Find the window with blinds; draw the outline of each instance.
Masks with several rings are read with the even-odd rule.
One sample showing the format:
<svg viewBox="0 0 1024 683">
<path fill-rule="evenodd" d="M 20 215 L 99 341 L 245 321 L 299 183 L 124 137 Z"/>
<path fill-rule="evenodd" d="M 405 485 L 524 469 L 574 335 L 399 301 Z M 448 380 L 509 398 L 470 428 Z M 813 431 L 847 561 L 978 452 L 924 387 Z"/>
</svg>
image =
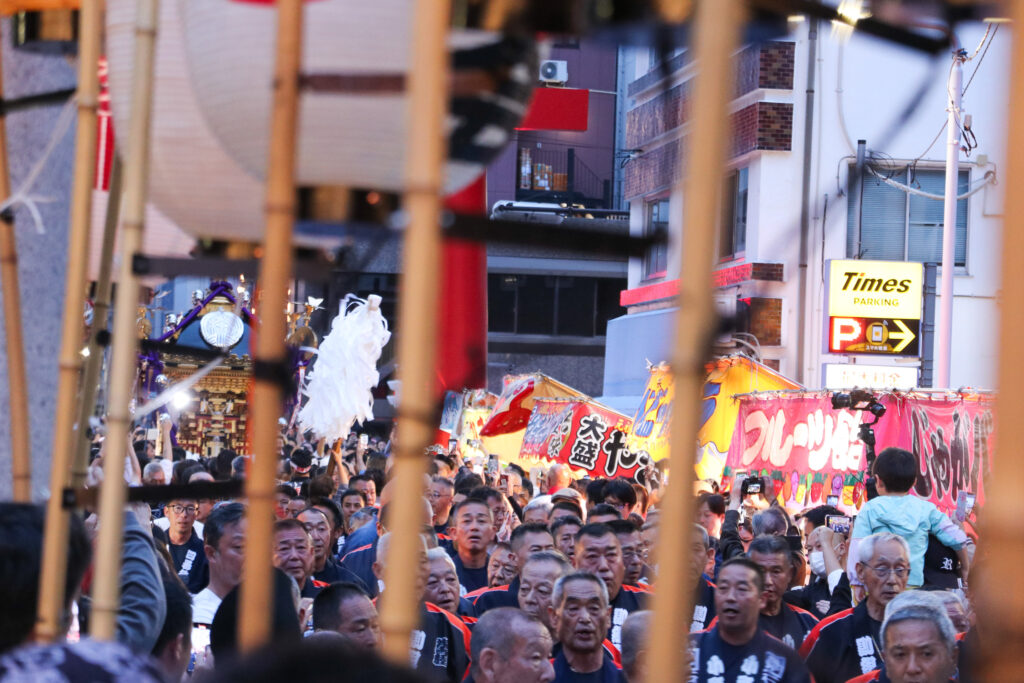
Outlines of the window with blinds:
<svg viewBox="0 0 1024 683">
<path fill-rule="evenodd" d="M 858 251 L 858 231 L 855 222 L 856 214 L 853 209 L 854 193 L 849 194 L 847 254 L 852 258 L 940 263 L 942 258 L 943 212 L 943 201 L 906 193 L 885 183 L 870 174 L 864 178 L 862 213 L 862 232 Z M 943 195 L 946 174 L 943 169 L 917 170 L 912 177 L 908 168 L 892 176 L 898 183 L 910 185 L 928 193 Z M 954 259 L 957 267 L 966 267 L 967 237 L 967 198 L 957 201 Z M 964 194 L 969 188 L 969 171 L 960 171 L 958 182 L 958 194 Z"/>
<path fill-rule="evenodd" d="M 646 218 L 644 228 L 644 235 L 650 236 L 662 233 L 667 235 L 669 224 L 669 216 L 670 202 L 668 198 L 654 200 L 645 204 Z M 654 279 L 665 276 L 667 269 L 667 244 L 663 243 L 648 248 L 644 258 L 643 279 Z"/>
<path fill-rule="evenodd" d="M 741 256 L 746 249 L 748 182 L 748 168 L 741 168 L 727 176 L 725 183 L 725 190 L 719 232 L 719 256 L 721 260 L 727 260 Z"/>
</svg>

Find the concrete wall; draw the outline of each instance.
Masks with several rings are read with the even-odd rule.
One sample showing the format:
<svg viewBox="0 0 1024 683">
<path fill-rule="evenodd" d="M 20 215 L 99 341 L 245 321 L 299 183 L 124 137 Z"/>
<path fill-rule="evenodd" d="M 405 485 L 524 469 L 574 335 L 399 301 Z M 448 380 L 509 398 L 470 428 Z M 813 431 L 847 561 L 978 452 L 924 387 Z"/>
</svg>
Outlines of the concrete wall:
<svg viewBox="0 0 1024 683">
<path fill-rule="evenodd" d="M 27 396 L 11 396 L 9 391 L 6 355 L 0 365 L 0 412 L 7 417 L 12 401 L 27 402 L 30 416 L 32 464 L 32 493 L 36 500 L 48 498 L 49 465 L 53 439 L 58 360 L 67 254 L 67 231 L 74 137 L 73 118 L 72 127 L 62 137 L 30 193 L 50 200 L 38 206 L 45 227 L 42 233 L 36 230 L 28 211 L 19 207 L 15 213 L 16 234 L 19 262 L 20 293 L 2 292 L 1 297 L 19 296 L 22 306 L 24 345 L 29 386 Z M 77 79 L 75 62 L 61 57 L 33 55 L 13 50 L 9 20 L 0 21 L 5 98 L 74 87 Z M 17 189 L 29 173 L 53 134 L 62 107 L 58 105 L 10 114 L 7 118 L 8 159 L 12 188 Z M 10 476 L 11 460 L 10 427 L 7 419 L 0 419 L 0 499 L 9 499 L 12 493 Z M 0 340 L 7 340 L 0 317 Z"/>
</svg>

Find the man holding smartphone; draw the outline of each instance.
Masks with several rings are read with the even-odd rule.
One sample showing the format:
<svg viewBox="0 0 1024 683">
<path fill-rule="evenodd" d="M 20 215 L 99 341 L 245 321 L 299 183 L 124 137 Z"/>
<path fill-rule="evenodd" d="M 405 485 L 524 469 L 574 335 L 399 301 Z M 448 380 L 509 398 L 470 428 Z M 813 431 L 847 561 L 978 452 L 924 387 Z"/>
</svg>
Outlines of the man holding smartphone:
<svg viewBox="0 0 1024 683">
<path fill-rule="evenodd" d="M 736 473 L 729 496 L 729 503 L 721 528 L 720 550 L 722 563 L 732 558 L 741 556 L 746 552 L 744 542 L 740 537 L 738 528 L 741 521 L 741 509 L 748 521 L 755 511 L 768 509 L 769 505 L 763 494 L 762 483 L 761 479 L 748 477 L 745 473 Z M 749 490 L 756 483 L 756 491 Z"/>
</svg>

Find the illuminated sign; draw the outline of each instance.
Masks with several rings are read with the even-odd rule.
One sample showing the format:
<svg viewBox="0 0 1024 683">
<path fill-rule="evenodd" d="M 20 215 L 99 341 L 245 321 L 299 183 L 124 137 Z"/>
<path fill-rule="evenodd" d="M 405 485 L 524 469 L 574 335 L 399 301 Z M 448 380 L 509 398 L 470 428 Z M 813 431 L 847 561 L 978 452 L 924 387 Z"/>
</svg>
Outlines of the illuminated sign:
<svg viewBox="0 0 1024 683">
<path fill-rule="evenodd" d="M 923 267 L 921 263 L 854 260 L 831 260 L 830 267 L 828 302 L 828 352 L 835 353 L 919 356 L 919 335 L 923 290 Z"/>
<path fill-rule="evenodd" d="M 913 366 L 848 364 L 825 364 L 824 386 L 829 389 L 845 389 L 858 388 L 910 390 L 916 387 L 918 382 L 918 368 Z"/>
<path fill-rule="evenodd" d="M 919 320 L 882 319 L 843 317 L 831 317 L 829 327 L 829 353 L 876 354 L 914 356 L 919 355 Z"/>
<path fill-rule="evenodd" d="M 830 317 L 841 317 L 918 320 L 921 316 L 923 285 L 923 268 L 921 263 L 854 260 L 831 260 L 828 309 Z"/>
</svg>

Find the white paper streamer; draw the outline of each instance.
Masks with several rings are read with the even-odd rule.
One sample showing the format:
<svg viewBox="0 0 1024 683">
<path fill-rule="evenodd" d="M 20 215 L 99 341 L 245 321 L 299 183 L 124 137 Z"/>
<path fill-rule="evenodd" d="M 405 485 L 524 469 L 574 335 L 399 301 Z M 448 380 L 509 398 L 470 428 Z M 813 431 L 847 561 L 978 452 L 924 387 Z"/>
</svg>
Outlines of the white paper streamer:
<svg viewBox="0 0 1024 683">
<path fill-rule="evenodd" d="M 301 393 L 309 398 L 298 414 L 299 423 L 304 430 L 310 430 L 318 437 L 332 441 L 346 437 L 355 423 L 373 419 L 373 404 L 372 389 L 380 382 L 376 364 L 391 335 L 379 307 L 381 300 L 380 296 L 372 295 L 365 301 L 350 294 L 341 304 L 339 313 L 332 323 L 331 330 L 319 347 L 317 357 Z"/>
</svg>

